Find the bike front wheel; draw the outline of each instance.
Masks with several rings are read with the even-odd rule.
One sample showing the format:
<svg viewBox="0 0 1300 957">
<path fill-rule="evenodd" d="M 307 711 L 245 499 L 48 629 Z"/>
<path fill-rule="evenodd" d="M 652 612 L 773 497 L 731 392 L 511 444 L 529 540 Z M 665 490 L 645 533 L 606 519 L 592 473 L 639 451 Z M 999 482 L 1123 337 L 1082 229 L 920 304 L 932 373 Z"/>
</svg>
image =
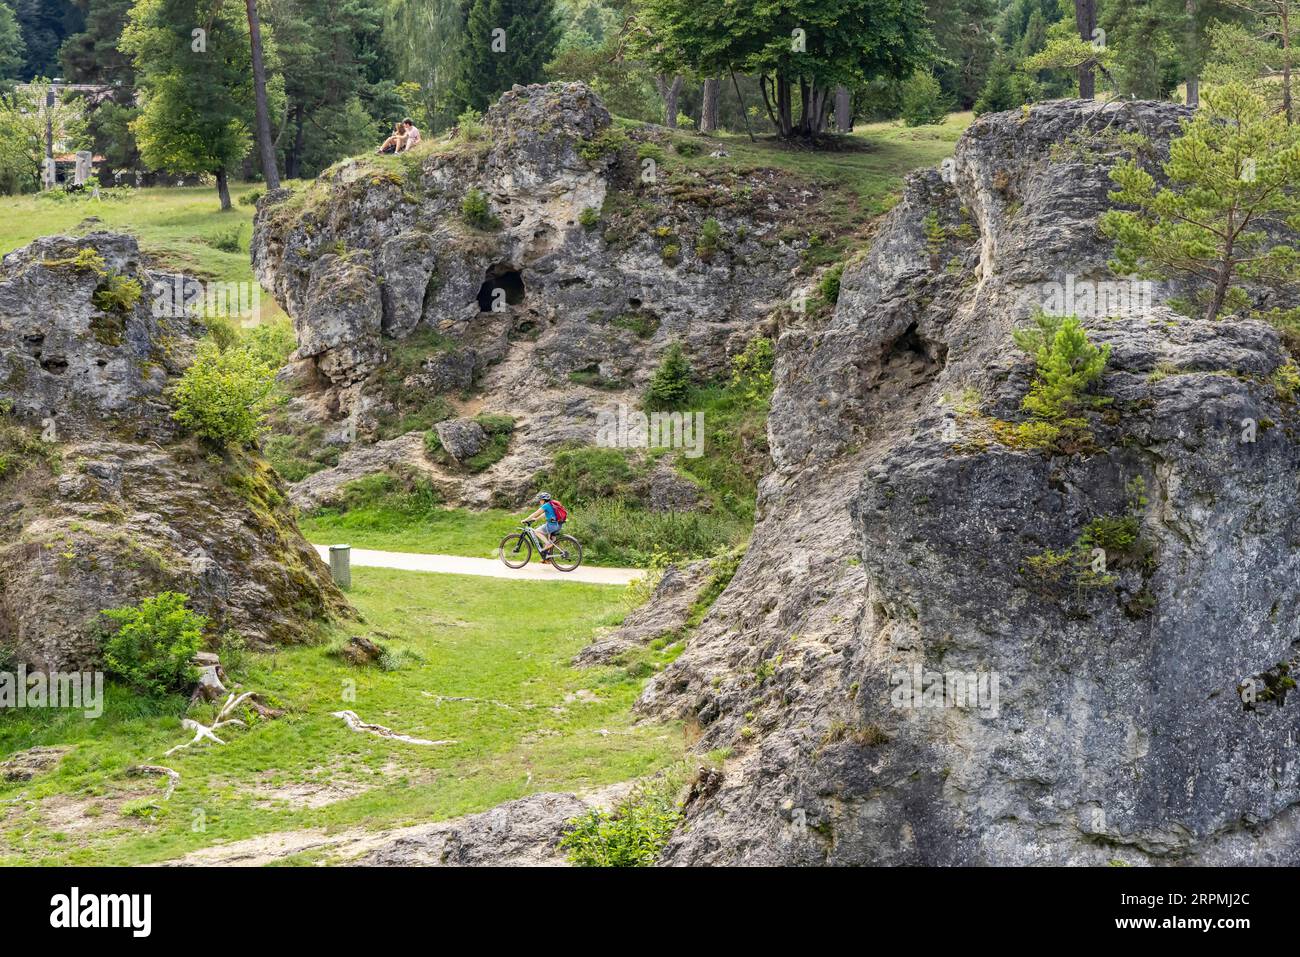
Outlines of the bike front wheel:
<svg viewBox="0 0 1300 957">
<path fill-rule="evenodd" d="M 532 545 L 527 535 L 520 533 L 514 533 L 504 537 L 499 546 L 498 556 L 505 565 L 512 569 L 518 569 L 527 565 L 531 558 L 532 550 Z"/>
<path fill-rule="evenodd" d="M 569 535 L 560 535 L 555 537 L 554 546 L 551 551 L 551 565 L 559 571 L 568 572 L 574 570 L 582 563 L 582 546 L 576 539 Z"/>
</svg>

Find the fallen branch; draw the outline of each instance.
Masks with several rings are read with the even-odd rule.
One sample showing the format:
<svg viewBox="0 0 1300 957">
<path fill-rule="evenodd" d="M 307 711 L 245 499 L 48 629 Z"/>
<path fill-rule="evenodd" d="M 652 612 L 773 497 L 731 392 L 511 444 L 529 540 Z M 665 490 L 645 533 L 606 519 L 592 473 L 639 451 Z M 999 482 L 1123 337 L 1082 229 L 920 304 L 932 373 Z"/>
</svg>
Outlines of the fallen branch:
<svg viewBox="0 0 1300 957">
<path fill-rule="evenodd" d="M 348 710 L 332 713 L 332 716 L 341 718 L 351 730 L 366 733 L 411 744 L 428 746 L 447 745 L 458 743 L 453 740 L 441 740 L 435 741 L 416 738 L 398 733 L 384 726 L 364 722 L 355 712 Z"/>
<path fill-rule="evenodd" d="M 209 740 L 220 745 L 225 745 L 224 741 L 216 735 L 215 731 L 223 727 L 234 725 L 246 727 L 246 723 L 242 719 L 230 717 L 240 705 L 256 697 L 256 692 L 246 692 L 237 696 L 234 692 L 228 696 L 211 725 L 206 726 L 190 718 L 182 719 L 182 728 L 194 731 L 194 737 L 189 741 L 169 749 L 164 756 L 170 756 L 177 751 L 187 748 L 204 740 Z"/>
<path fill-rule="evenodd" d="M 164 801 L 169 800 L 179 783 L 181 776 L 178 772 L 170 768 L 154 765 L 138 765 L 127 768 L 127 773 L 134 776 L 153 775 L 167 776 L 168 780 L 168 785 L 163 797 Z"/>
</svg>

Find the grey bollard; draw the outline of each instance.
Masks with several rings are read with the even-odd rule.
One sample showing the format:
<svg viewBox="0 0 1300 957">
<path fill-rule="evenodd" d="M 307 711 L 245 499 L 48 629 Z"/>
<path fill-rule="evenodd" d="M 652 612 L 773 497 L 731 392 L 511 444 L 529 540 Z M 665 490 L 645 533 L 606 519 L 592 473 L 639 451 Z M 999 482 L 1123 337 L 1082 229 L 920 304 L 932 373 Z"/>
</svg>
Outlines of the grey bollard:
<svg viewBox="0 0 1300 957">
<path fill-rule="evenodd" d="M 350 545 L 342 544 L 329 546 L 329 562 L 332 578 L 341 590 L 350 590 L 351 583 L 350 564 Z"/>
</svg>

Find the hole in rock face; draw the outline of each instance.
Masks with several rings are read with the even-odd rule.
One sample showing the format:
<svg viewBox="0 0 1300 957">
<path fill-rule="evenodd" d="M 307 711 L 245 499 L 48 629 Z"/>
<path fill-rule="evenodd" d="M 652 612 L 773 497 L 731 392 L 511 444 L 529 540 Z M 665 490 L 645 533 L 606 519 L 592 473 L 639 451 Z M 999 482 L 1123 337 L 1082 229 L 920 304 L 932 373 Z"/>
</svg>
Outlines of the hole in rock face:
<svg viewBox="0 0 1300 957">
<path fill-rule="evenodd" d="M 39 362 L 43 369 L 52 374 L 58 375 L 63 373 L 67 370 L 69 363 L 65 358 L 59 357 L 53 357 L 44 359 Z"/>
<path fill-rule="evenodd" d="M 507 264 L 498 264 L 489 268 L 476 298 L 481 312 L 491 312 L 495 301 L 500 301 L 501 295 L 496 290 L 503 290 L 505 305 L 517 305 L 523 303 L 525 296 L 525 288 L 520 272 Z"/>
</svg>

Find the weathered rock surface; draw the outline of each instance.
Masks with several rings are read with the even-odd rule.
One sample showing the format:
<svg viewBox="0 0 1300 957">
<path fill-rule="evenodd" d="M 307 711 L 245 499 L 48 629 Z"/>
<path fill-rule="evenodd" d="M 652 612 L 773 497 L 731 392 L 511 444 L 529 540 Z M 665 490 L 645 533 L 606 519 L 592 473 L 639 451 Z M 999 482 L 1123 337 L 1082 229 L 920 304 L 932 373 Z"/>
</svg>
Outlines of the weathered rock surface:
<svg viewBox="0 0 1300 957">
<path fill-rule="evenodd" d="M 654 131 L 615 132 L 601 100 L 581 83 L 513 88 L 487 112 L 485 139 L 438 149 L 404 165 L 380 168 L 366 160 L 344 162 L 303 191 L 268 196 L 259 207 L 252 244 L 254 268 L 294 320 L 301 362 L 311 366 L 288 428 L 352 421 L 357 446 L 390 439 L 404 429 L 401 416 L 442 400 L 458 415 L 509 413 L 519 421 L 507 456 L 479 475 L 441 469 L 413 445 L 408 465 L 433 468 L 453 503 L 485 506 L 496 496 L 517 504 L 527 493 L 526 482 L 564 443 L 594 444 L 599 410 L 625 402 L 635 406 L 666 345 L 680 339 L 700 373 L 719 372 L 787 297 L 805 240 L 791 238 L 784 228 L 805 218 L 819 197 L 775 170 L 686 172 L 665 160 L 649 182 L 637 146 Z M 323 474 L 294 499 L 304 506 L 331 497 L 349 474 Z M 461 211 L 472 189 L 482 194 L 497 225 L 469 226 Z M 704 221 L 711 218 L 721 226 L 722 247 L 695 251 Z M 685 505 L 690 489 L 677 485 L 671 501 Z"/>
<path fill-rule="evenodd" d="M 566 829 L 567 822 L 586 813 L 592 805 L 570 793 L 541 793 L 503 804 L 482 813 L 395 834 L 389 842 L 352 862 L 359 865 L 384 866 L 564 866 L 567 862 L 558 845 Z"/>
<path fill-rule="evenodd" d="M 979 118 L 960 140 L 950 175 L 918 173 L 878 234 L 869 256 L 846 270 L 835 315 L 825 327 L 790 329 L 780 339 L 769 435 L 776 469 L 761 484 L 759 525 L 742 565 L 678 660 L 652 679 L 637 706 L 645 713 L 694 717 L 705 729 L 698 749 L 734 748 L 717 788 L 694 799 L 664 858 L 670 864 L 1054 864 L 1300 863 L 1297 699 L 1266 695 L 1298 658 L 1294 622 L 1300 601 L 1299 416 L 1273 375 L 1289 360 L 1272 328 L 1254 321 L 1189 321 L 1159 304 L 1175 289 L 1158 285 L 1152 306 L 1129 318 L 1083 317 L 1091 339 L 1114 350 L 1098 390 L 1111 404 L 1089 416 L 1096 447 L 1058 455 L 1003 445 L 992 421 L 1017 421 L 1033 368 L 1009 336 L 1065 277 L 1105 280 L 1109 246 L 1097 232 L 1118 140 L 1094 137 L 1090 151 L 1062 147 L 1081 127 L 1145 133 L 1163 150 L 1184 109 L 1150 102 L 1110 106 L 1061 101 Z M 1058 579 L 1036 572 L 1079 547 L 1085 525 L 1103 517 L 1136 519 L 1137 544 L 1110 552 L 1103 576 L 1075 564 Z M 984 695 L 960 706 L 952 697 L 966 679 L 984 680 Z M 938 698 L 903 695 L 917 671 L 924 687 L 939 673 Z"/>
<path fill-rule="evenodd" d="M 188 593 L 196 610 L 213 618 L 214 629 L 240 631 L 252 642 L 292 641 L 308 635 L 312 617 L 341 611 L 347 604 L 328 579 L 328 571 L 294 526 L 282 482 L 259 457 L 238 451 L 222 457 L 177 434 L 165 390 L 188 361 L 198 329 L 185 315 L 156 316 L 152 294 L 154 279 L 170 280 L 146 270 L 134 238 L 94 233 L 84 238 L 49 237 L 6 256 L 0 266 L 0 401 L 9 412 L 0 415 L 0 459 L 0 651 L 38 668 L 68 670 L 97 664 L 101 612 L 168 589 Z M 102 309 L 94 302 L 106 272 L 140 283 L 142 295 L 131 307 Z"/>
<path fill-rule="evenodd" d="M 649 600 L 631 612 L 617 628 L 582 649 L 573 659 L 574 665 L 587 666 L 606 664 L 628 652 L 647 645 L 659 638 L 679 632 L 684 628 L 692 605 L 709 582 L 712 572 L 712 563 L 706 560 L 682 565 L 671 565 L 664 572 Z"/>
<path fill-rule="evenodd" d="M 457 462 L 463 462 L 483 449 L 488 444 L 488 436 L 479 423 L 471 419 L 456 419 L 438 423 L 434 429 L 444 450 Z"/>
</svg>

